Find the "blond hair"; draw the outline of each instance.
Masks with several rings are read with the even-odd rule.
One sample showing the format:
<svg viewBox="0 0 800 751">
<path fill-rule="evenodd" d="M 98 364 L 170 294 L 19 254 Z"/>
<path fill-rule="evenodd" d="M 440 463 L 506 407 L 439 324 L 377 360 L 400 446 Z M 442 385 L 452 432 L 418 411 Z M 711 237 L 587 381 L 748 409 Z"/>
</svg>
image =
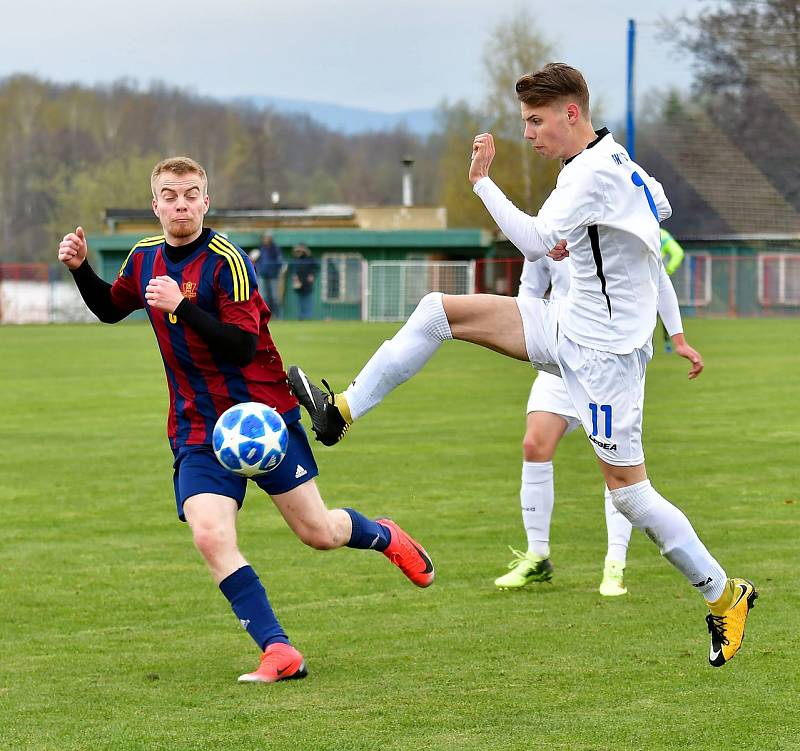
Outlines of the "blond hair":
<svg viewBox="0 0 800 751">
<path fill-rule="evenodd" d="M 207 195 L 208 180 L 206 172 L 200 164 L 191 158 L 183 156 L 178 156 L 165 159 L 156 164 L 151 174 L 151 189 L 155 198 L 155 184 L 159 175 L 165 172 L 170 172 L 179 175 L 194 173 L 198 175 L 202 181 L 203 195 Z"/>
</svg>

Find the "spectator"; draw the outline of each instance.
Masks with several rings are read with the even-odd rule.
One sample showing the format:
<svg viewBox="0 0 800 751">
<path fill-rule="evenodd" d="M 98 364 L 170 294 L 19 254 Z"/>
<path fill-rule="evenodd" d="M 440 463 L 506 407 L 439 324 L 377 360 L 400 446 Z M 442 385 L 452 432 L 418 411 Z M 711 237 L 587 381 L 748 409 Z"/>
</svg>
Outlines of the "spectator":
<svg viewBox="0 0 800 751">
<path fill-rule="evenodd" d="M 313 298 L 313 288 L 319 269 L 319 264 L 305 245 L 299 244 L 293 250 L 293 258 L 290 264 L 292 286 L 297 296 L 298 304 L 298 320 L 308 320 L 312 318 Z"/>
<path fill-rule="evenodd" d="M 255 267 L 260 279 L 262 296 L 272 313 L 272 318 L 277 319 L 281 317 L 281 304 L 283 296 L 284 277 L 285 267 L 282 249 L 276 244 L 270 231 L 265 231 L 262 236 L 261 243 L 258 249 L 258 254 L 254 260 Z"/>
</svg>

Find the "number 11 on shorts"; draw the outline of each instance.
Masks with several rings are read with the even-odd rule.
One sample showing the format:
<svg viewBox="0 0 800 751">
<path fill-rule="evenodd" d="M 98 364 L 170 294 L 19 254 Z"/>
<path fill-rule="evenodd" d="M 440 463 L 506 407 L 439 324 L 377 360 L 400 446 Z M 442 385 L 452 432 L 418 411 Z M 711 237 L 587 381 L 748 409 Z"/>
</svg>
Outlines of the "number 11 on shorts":
<svg viewBox="0 0 800 751">
<path fill-rule="evenodd" d="M 589 408 L 591 412 L 592 420 L 592 436 L 598 436 L 598 412 L 602 413 L 605 417 L 604 433 L 606 438 L 610 438 L 612 434 L 612 405 L 599 405 L 595 403 L 589 403 Z"/>
</svg>

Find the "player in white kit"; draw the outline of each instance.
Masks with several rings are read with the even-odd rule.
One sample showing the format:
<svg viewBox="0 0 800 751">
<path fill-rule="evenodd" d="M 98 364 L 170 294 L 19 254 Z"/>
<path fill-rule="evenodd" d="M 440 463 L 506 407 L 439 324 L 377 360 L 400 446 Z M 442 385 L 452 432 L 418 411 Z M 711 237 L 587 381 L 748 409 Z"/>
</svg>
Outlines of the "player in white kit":
<svg viewBox="0 0 800 751">
<path fill-rule="evenodd" d="M 636 164 L 606 129 L 595 132 L 590 119 L 588 89 L 581 73 L 568 65 L 554 62 L 516 82 L 525 136 L 540 156 L 564 161 L 556 186 L 535 217 L 518 210 L 487 175 L 496 151 L 491 133 L 475 136 L 469 176 L 475 191 L 507 238 L 532 262 L 546 255 L 558 260 L 570 255 L 571 283 L 566 301 L 487 295 L 426 295 L 398 333 L 378 349 L 343 394 L 324 393 L 295 365 L 287 372 L 294 391 L 310 415 L 317 439 L 329 445 L 341 440 L 350 425 L 378 404 L 396 387 L 419 371 L 444 341 L 457 339 L 478 344 L 562 377 L 571 402 L 596 453 L 615 508 L 655 543 L 664 557 L 702 594 L 709 610 L 706 620 L 711 639 L 709 662 L 717 668 L 733 658 L 742 644 L 747 616 L 758 594 L 749 580 L 729 577 L 703 544 L 685 515 L 652 487 L 645 468 L 641 437 L 644 377 L 655 323 L 661 261 L 659 222 L 672 214 L 661 185 Z"/>
<path fill-rule="evenodd" d="M 554 503 L 554 472 L 552 460 L 560 439 L 580 425 L 577 413 L 571 403 L 561 378 L 541 371 L 533 383 L 527 405 L 520 495 L 521 511 L 527 539 L 527 548 L 524 552 L 510 547 L 514 556 L 508 566 L 509 571 L 495 580 L 496 588 L 504 590 L 518 589 L 534 582 L 551 581 L 554 566 L 550 560 L 550 527 Z M 599 592 L 608 598 L 628 593 L 623 580 L 632 525 L 614 506 L 609 489 L 604 487 L 604 504 L 608 544 Z M 549 300 L 566 299 L 570 283 L 569 264 L 546 257 L 534 262 L 525 260 L 520 280 L 519 295 L 542 299 L 549 290 Z M 676 293 L 663 267 L 659 287 L 658 312 L 678 354 L 690 360 L 689 379 L 694 379 L 702 372 L 703 364 L 699 353 L 686 343 Z"/>
</svg>

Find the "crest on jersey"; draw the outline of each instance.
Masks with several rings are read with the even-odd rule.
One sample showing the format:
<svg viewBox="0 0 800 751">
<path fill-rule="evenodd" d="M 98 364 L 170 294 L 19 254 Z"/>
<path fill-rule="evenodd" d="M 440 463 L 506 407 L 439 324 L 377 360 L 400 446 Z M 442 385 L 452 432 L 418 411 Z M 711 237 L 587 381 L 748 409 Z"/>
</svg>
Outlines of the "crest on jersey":
<svg viewBox="0 0 800 751">
<path fill-rule="evenodd" d="M 182 286 L 182 291 L 183 297 L 190 300 L 194 299 L 197 295 L 197 284 L 190 281 L 185 281 Z"/>
</svg>

